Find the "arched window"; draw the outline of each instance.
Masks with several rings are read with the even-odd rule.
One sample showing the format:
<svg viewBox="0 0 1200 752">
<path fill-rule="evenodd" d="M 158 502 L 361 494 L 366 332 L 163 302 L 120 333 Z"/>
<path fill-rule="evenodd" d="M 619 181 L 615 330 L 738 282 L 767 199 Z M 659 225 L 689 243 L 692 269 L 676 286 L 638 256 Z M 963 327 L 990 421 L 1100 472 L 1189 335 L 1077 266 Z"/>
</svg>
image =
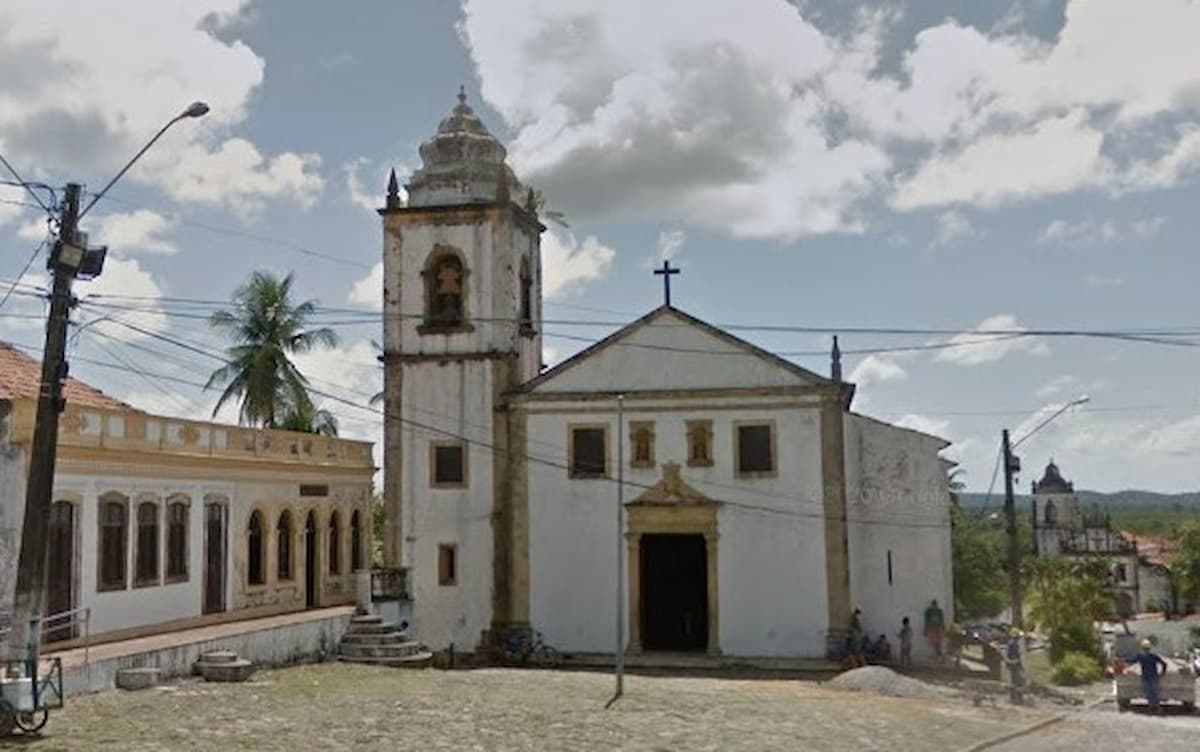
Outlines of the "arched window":
<svg viewBox="0 0 1200 752">
<path fill-rule="evenodd" d="M 533 281 L 527 258 L 523 258 L 521 262 L 519 281 L 520 285 L 519 317 L 521 328 L 526 331 L 533 331 L 533 316 L 532 289 Z"/>
<path fill-rule="evenodd" d="M 167 581 L 185 581 L 188 577 L 188 535 L 189 501 L 186 496 L 173 496 L 168 501 L 167 512 L 167 546 L 166 577 Z"/>
<path fill-rule="evenodd" d="M 279 516 L 277 528 L 277 579 L 281 581 L 292 580 L 292 518 L 290 512 L 285 510 Z"/>
<path fill-rule="evenodd" d="M 1045 506 L 1044 515 L 1045 524 L 1052 526 L 1056 524 L 1057 520 L 1057 513 L 1053 501 L 1047 501 Z"/>
<path fill-rule="evenodd" d="M 265 583 L 265 570 L 263 538 L 264 532 L 262 514 L 256 510 L 250 516 L 248 525 L 247 580 L 249 585 L 261 585 Z"/>
<path fill-rule="evenodd" d="M 364 568 L 364 564 L 362 558 L 362 534 L 360 514 L 358 510 L 354 510 L 352 514 L 350 522 L 351 536 L 351 571 Z"/>
<path fill-rule="evenodd" d="M 120 590 L 126 588 L 128 498 L 118 493 L 110 492 L 100 497 L 99 521 L 100 525 L 98 591 Z"/>
<path fill-rule="evenodd" d="M 462 262 L 455 253 L 443 252 L 433 257 L 425 271 L 426 281 L 426 324 L 438 327 L 454 327 L 462 325 L 466 319 L 464 300 L 464 280 L 465 272 Z"/>
<path fill-rule="evenodd" d="M 158 584 L 159 572 L 159 504 L 154 501 L 143 501 L 137 505 L 137 531 L 135 577 L 135 586 L 142 586 Z"/>
<path fill-rule="evenodd" d="M 340 570 L 340 519 L 338 511 L 334 510 L 331 514 L 328 529 L 329 538 L 328 541 L 328 570 L 330 574 L 339 574 Z"/>
</svg>

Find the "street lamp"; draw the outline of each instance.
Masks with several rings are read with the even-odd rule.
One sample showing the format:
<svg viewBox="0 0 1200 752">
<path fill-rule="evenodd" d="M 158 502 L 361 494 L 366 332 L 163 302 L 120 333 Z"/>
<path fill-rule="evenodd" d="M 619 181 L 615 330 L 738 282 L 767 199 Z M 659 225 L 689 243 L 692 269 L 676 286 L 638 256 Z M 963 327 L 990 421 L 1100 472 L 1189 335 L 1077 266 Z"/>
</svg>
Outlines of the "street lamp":
<svg viewBox="0 0 1200 752">
<path fill-rule="evenodd" d="M 30 661 L 36 661 L 39 654 L 48 532 L 55 467 L 59 415 L 65 407 L 62 391 L 68 368 L 65 355 L 70 310 L 73 304 L 71 286 L 77 277 L 91 278 L 100 275 L 107 248 L 89 248 L 86 234 L 78 231 L 79 220 L 171 126 L 183 119 L 201 117 L 210 109 L 202 102 L 195 102 L 164 125 L 94 198 L 83 210 L 79 210 L 82 187 L 79 183 L 67 183 L 63 200 L 59 235 L 47 265 L 53 276 L 33 439 L 30 447 L 26 496 L 9 645 L 16 650 L 24 648 Z"/>
<path fill-rule="evenodd" d="M 148 150 L 174 125 L 178 122 L 185 119 L 202 117 L 208 113 L 210 109 L 208 105 L 201 101 L 195 101 L 184 110 L 165 124 L 144 147 L 133 156 L 129 161 L 109 182 L 103 189 L 93 196 L 92 200 L 79 214 L 80 219 L 87 214 L 92 207 L 140 158 Z"/>
<path fill-rule="evenodd" d="M 1005 428 L 1002 432 L 1002 449 L 1005 478 L 1005 506 L 1007 542 L 1007 556 L 1011 619 L 1014 626 L 1021 629 L 1023 620 L 1023 608 L 1019 574 L 1020 558 L 1017 536 L 1016 513 L 1014 493 L 1014 475 L 1020 471 L 1020 462 L 1018 457 L 1013 454 L 1014 449 L 1071 408 L 1088 402 L 1090 398 L 1085 395 L 1065 404 L 1037 425 L 1014 443 L 1010 443 L 1009 431 Z"/>
</svg>

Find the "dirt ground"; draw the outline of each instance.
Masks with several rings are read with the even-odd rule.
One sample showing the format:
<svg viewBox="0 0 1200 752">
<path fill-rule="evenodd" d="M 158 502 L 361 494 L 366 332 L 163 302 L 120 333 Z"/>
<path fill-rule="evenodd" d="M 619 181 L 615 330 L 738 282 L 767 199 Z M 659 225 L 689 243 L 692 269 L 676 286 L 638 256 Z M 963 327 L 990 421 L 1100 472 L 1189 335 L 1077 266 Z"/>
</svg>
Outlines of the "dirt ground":
<svg viewBox="0 0 1200 752">
<path fill-rule="evenodd" d="M 610 674 L 496 669 L 469 671 L 409 671 L 330 663 L 260 673 L 247 684 L 223 685 L 190 681 L 136 693 L 114 691 L 70 700 L 66 708 L 53 713 L 41 739 L 24 746 L 31 750 L 252 750 L 298 752 L 305 750 L 555 750 L 621 749 L 640 750 L 896 750 L 900 749 L 953 750 L 1028 723 L 1044 714 L 1026 710 L 974 708 L 967 700 L 936 701 L 893 698 L 833 690 L 804 680 L 626 677 L 626 695 L 609 710 L 603 709 L 614 688 Z"/>
</svg>

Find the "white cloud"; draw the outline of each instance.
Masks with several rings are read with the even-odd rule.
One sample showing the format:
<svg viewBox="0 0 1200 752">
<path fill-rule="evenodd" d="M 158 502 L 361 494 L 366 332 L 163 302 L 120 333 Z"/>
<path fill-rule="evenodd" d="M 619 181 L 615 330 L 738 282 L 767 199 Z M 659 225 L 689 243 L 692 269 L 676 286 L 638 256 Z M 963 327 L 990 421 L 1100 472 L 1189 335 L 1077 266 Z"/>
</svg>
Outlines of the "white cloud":
<svg viewBox="0 0 1200 752">
<path fill-rule="evenodd" d="M 354 283 L 348 295 L 348 302 L 376 310 L 382 310 L 383 284 L 383 262 L 381 261 L 375 264 L 367 275 Z"/>
<path fill-rule="evenodd" d="M 1039 234 L 1038 242 L 1044 244 L 1056 244 L 1072 246 L 1088 246 L 1118 240 L 1147 240 L 1156 237 L 1167 219 L 1163 215 L 1149 218 L 1138 219 L 1123 223 L 1108 218 L 1102 221 L 1086 219 L 1074 222 L 1062 219 L 1051 220 Z"/>
<path fill-rule="evenodd" d="M 1096 188 L 1112 193 L 1176 186 L 1200 165 L 1200 127 L 1183 127 L 1155 141 L 1163 123 L 1184 122 L 1200 111 L 1200 71 L 1194 65 L 1194 30 L 1200 27 L 1200 6 L 1188 0 L 1162 0 L 1147 10 L 1123 0 L 1067 0 L 1063 26 L 1048 42 L 1027 32 L 1017 13 L 986 32 L 950 19 L 901 40 L 895 12 L 859 13 L 857 27 L 847 34 L 819 28 L 804 4 L 775 0 L 664 0 L 649 6 L 636 0 L 464 0 L 463 35 L 482 83 L 482 93 L 516 134 L 511 157 L 524 178 L 544 189 L 568 213 L 679 220 L 751 237 L 799 238 L 811 234 L 863 230 L 862 199 L 885 197 L 899 211 L 966 204 L 988 207 Z M 900 69 L 891 67 L 880 51 L 900 46 Z"/>
<path fill-rule="evenodd" d="M 1085 280 L 1088 287 L 1095 288 L 1117 287 L 1123 285 L 1125 281 L 1124 277 L 1116 276 L 1105 276 L 1093 274 L 1089 274 Z"/>
<path fill-rule="evenodd" d="M 971 366 L 998 361 L 1011 354 L 1022 353 L 1037 355 L 1049 355 L 1050 347 L 1038 337 L 1019 334 L 1027 329 L 1019 325 L 1015 317 L 1009 314 L 999 314 L 987 318 L 977 327 L 951 337 L 947 342 L 957 345 L 940 350 L 934 357 L 935 361 L 947 362 L 965 366 Z"/>
<path fill-rule="evenodd" d="M 162 297 L 162 290 L 157 281 L 150 273 L 143 269 L 137 259 L 110 255 L 106 260 L 102 275 L 90 281 L 81 281 L 76 284 L 76 293 L 85 303 L 88 296 L 95 296 L 102 299 L 104 295 L 129 296 L 137 299 L 136 305 L 129 306 L 138 310 L 104 312 L 96 307 L 83 309 L 94 319 L 110 318 L 116 321 L 102 321 L 93 326 L 96 330 L 106 335 L 125 341 L 143 340 L 148 336 L 114 322 L 119 321 L 153 332 L 165 332 L 169 323 L 158 299 Z"/>
<path fill-rule="evenodd" d="M 1065 374 L 1056 377 L 1041 387 L 1035 392 L 1035 396 L 1042 399 L 1050 397 L 1063 392 L 1066 388 L 1077 385 L 1079 381 L 1074 375 Z"/>
<path fill-rule="evenodd" d="M 542 353 L 542 364 L 548 367 L 554 366 L 559 361 L 559 349 L 553 346 L 543 344 Z"/>
<path fill-rule="evenodd" d="M 6 72 L 0 87 L 0 131 L 5 151 L 21 155 L 18 166 L 30 165 L 31 177 L 60 174 L 108 178 L 162 126 L 196 98 L 203 98 L 212 109 L 203 119 L 179 121 L 147 154 L 126 179 L 163 186 L 176 200 L 217 203 L 251 213 L 265 200 L 281 196 L 308 206 L 320 189 L 319 162 L 314 156 L 287 152 L 264 156 L 253 144 L 232 134 L 246 118 L 253 98 L 264 81 L 265 61 L 242 41 L 222 41 L 213 31 L 244 14 L 245 0 L 200 0 L 190 3 L 126 0 L 117 12 L 103 4 L 75 7 L 52 3 L 6 3 L 0 10 L 0 68 Z"/>
<path fill-rule="evenodd" d="M 895 425 L 935 436 L 941 436 L 949 430 L 950 426 L 949 421 L 919 414 L 909 413 L 895 421 Z"/>
<path fill-rule="evenodd" d="M 849 381 L 861 387 L 876 383 L 905 379 L 908 375 L 907 371 L 897 362 L 895 358 L 879 354 L 871 354 L 864 358 L 858 363 L 850 374 Z"/>
<path fill-rule="evenodd" d="M 89 239 L 92 244 L 108 245 L 110 253 L 121 256 L 138 252 L 154 254 L 172 255 L 178 252 L 178 247 L 164 236 L 175 229 L 176 222 L 153 211 L 143 209 L 127 213 L 111 214 L 98 218 L 99 230 L 93 233 Z"/>
<path fill-rule="evenodd" d="M 686 232 L 681 229 L 666 231 L 661 231 L 658 237 L 656 251 L 650 260 L 654 266 L 658 266 L 664 261 L 669 261 L 678 257 L 687 239 Z"/>
<path fill-rule="evenodd" d="M 945 246 L 950 245 L 960 240 L 976 237 L 978 233 L 968 218 L 959 211 L 948 211 L 941 214 L 937 219 L 937 231 L 933 242 L 934 246 Z"/>
<path fill-rule="evenodd" d="M 543 293 L 547 299 L 565 296 L 588 282 L 606 277 L 615 256 L 615 250 L 603 244 L 594 236 L 588 236 L 580 243 L 573 234 L 551 230 L 543 235 L 541 246 Z"/>
</svg>

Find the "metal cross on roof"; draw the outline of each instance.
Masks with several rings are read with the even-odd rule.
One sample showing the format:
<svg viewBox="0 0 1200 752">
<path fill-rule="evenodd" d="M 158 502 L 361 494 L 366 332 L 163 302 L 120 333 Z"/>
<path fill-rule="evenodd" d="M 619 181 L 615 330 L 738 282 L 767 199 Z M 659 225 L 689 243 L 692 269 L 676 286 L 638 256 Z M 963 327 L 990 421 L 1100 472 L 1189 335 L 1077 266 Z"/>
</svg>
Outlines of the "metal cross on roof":
<svg viewBox="0 0 1200 752">
<path fill-rule="evenodd" d="M 653 270 L 654 275 L 663 275 L 664 293 L 664 301 L 667 306 L 671 306 L 670 283 L 670 276 L 680 273 L 681 269 L 671 267 L 669 260 L 664 260 L 662 268 Z"/>
</svg>

